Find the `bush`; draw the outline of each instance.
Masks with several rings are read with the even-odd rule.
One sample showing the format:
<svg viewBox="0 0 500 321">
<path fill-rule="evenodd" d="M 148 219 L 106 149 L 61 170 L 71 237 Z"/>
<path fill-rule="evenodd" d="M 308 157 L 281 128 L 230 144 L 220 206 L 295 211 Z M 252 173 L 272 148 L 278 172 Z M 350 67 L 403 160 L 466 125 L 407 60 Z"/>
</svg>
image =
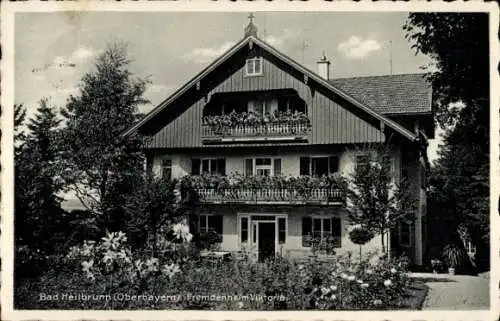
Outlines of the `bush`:
<svg viewBox="0 0 500 321">
<path fill-rule="evenodd" d="M 443 248 L 442 256 L 445 262 L 448 267 L 455 268 L 465 267 L 468 262 L 468 256 L 464 249 L 460 246 L 452 243 L 447 245 Z"/>
</svg>

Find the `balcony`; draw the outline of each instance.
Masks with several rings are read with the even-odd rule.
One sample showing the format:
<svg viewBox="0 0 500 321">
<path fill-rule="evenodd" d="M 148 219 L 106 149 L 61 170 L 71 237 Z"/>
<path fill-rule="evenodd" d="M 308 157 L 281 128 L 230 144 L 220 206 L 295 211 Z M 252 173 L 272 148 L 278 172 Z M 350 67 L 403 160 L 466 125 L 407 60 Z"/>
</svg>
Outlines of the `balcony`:
<svg viewBox="0 0 500 321">
<path fill-rule="evenodd" d="M 200 203 L 207 203 L 217 204 L 232 203 L 255 204 L 311 204 L 324 205 L 341 204 L 343 200 L 343 193 L 340 189 L 332 188 L 317 188 L 302 190 L 284 188 L 280 189 L 276 188 L 265 188 L 259 189 L 241 188 L 237 188 L 218 189 L 213 188 L 209 189 L 196 189 Z"/>
<path fill-rule="evenodd" d="M 182 185 L 191 189 L 195 192 L 200 203 L 219 204 L 228 204 L 232 203 L 247 204 L 278 204 L 289 205 L 298 204 L 333 205 L 342 205 L 345 199 L 344 186 L 342 178 L 337 175 L 333 175 L 326 177 L 314 177 L 310 176 L 292 177 L 280 177 L 241 176 L 237 174 L 229 177 L 225 176 L 208 175 L 202 176 L 187 176 L 182 179 Z"/>
<path fill-rule="evenodd" d="M 254 113 L 244 113 L 233 113 L 225 115 L 220 115 L 204 116 L 202 123 L 202 138 L 204 143 L 208 144 L 213 143 L 264 142 L 287 141 L 307 141 L 307 137 L 311 127 L 309 119 L 305 113 L 278 112 L 271 116 L 270 115 L 260 116 Z"/>
</svg>

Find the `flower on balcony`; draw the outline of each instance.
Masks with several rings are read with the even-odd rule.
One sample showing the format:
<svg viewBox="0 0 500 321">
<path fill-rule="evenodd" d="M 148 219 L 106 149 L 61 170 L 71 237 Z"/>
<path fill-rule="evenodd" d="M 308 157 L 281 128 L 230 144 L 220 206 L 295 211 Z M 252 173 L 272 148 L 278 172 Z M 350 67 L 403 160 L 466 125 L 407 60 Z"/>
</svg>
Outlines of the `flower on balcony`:
<svg viewBox="0 0 500 321">
<path fill-rule="evenodd" d="M 202 117 L 202 124 L 213 127 L 224 128 L 234 128 L 240 126 L 257 126 L 270 123 L 277 124 L 301 123 L 310 126 L 310 121 L 306 113 L 297 111 L 276 111 L 273 113 L 258 114 L 253 112 L 237 112 L 233 111 L 229 114 L 219 115 L 207 115 Z"/>
</svg>

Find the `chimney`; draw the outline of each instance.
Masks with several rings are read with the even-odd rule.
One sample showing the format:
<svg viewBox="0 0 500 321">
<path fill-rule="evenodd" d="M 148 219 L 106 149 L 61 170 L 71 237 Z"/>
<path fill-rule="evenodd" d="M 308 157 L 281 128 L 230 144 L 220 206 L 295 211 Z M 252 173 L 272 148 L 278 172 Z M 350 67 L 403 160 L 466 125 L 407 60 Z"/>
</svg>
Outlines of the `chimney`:
<svg viewBox="0 0 500 321">
<path fill-rule="evenodd" d="M 327 80 L 329 79 L 330 66 L 330 62 L 327 58 L 323 52 L 323 57 L 319 60 L 317 61 L 318 69 L 318 74 L 323 78 Z"/>
</svg>

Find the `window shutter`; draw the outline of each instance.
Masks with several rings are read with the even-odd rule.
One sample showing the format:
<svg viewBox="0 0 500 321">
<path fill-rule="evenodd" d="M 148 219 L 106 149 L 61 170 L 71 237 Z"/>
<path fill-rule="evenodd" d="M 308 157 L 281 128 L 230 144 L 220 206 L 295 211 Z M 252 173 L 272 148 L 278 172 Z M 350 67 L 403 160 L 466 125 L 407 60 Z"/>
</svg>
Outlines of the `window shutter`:
<svg viewBox="0 0 500 321">
<path fill-rule="evenodd" d="M 211 159 L 210 161 L 209 159 L 210 167 L 210 172 L 211 174 L 215 174 L 218 173 L 218 166 L 217 168 L 218 163 L 217 160 L 213 159 Z"/>
<path fill-rule="evenodd" d="M 339 157 L 335 156 L 330 156 L 329 159 L 329 173 L 331 174 L 335 173 L 339 171 Z"/>
<path fill-rule="evenodd" d="M 310 175 L 310 158 L 308 157 L 301 157 L 300 160 L 300 175 Z"/>
<path fill-rule="evenodd" d="M 337 217 L 333 217 L 335 218 L 332 218 L 332 234 L 334 242 L 334 247 L 336 248 L 340 248 L 341 246 L 342 231 L 341 218 Z"/>
<path fill-rule="evenodd" d="M 281 174 L 281 166 L 282 168 L 281 160 L 280 158 L 276 158 L 275 160 L 274 158 L 274 176 L 280 176 Z"/>
<path fill-rule="evenodd" d="M 312 228 L 312 218 L 310 217 L 303 217 L 302 220 L 302 246 L 305 247 L 310 247 L 311 245 Z"/>
<path fill-rule="evenodd" d="M 200 175 L 200 159 L 196 158 L 195 158 L 191 160 L 191 166 L 192 164 L 191 173 L 193 175 Z"/>
<path fill-rule="evenodd" d="M 217 169 L 219 174 L 225 176 L 226 174 L 226 163 L 224 158 L 220 158 L 222 159 L 217 159 Z"/>
<path fill-rule="evenodd" d="M 245 159 L 245 175 L 248 176 L 252 176 L 253 174 L 253 159 Z"/>
<path fill-rule="evenodd" d="M 223 233 L 223 216 L 221 215 L 213 215 L 214 216 L 211 216 L 213 225 L 210 227 L 214 227 L 213 228 L 217 234 L 222 235 Z"/>
</svg>

